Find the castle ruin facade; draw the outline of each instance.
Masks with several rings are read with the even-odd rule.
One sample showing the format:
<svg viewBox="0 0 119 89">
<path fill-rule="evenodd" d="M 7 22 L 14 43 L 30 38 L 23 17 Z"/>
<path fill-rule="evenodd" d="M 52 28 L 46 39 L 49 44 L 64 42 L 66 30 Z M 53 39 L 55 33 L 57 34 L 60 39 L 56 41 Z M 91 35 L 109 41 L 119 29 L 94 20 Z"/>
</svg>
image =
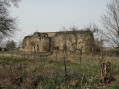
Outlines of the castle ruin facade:
<svg viewBox="0 0 119 89">
<path fill-rule="evenodd" d="M 27 36 L 23 39 L 22 48 L 24 51 L 29 52 L 53 52 L 54 49 L 55 51 L 57 47 L 57 50 L 62 51 L 63 51 L 64 47 L 64 45 L 66 45 L 67 51 L 72 52 L 77 50 L 75 49 L 79 49 L 83 48 L 83 51 L 88 51 L 92 49 L 94 41 L 94 38 L 92 32 L 88 30 L 84 31 L 83 30 L 81 31 L 70 31 L 54 32 L 35 32 L 33 35 Z"/>
</svg>

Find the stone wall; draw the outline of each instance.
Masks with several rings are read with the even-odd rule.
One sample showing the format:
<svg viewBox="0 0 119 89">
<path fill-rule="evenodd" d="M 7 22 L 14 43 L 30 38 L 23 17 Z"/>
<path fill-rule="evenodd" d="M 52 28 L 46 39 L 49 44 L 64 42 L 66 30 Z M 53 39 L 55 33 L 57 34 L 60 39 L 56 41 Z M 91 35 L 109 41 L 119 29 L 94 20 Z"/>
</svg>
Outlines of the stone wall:
<svg viewBox="0 0 119 89">
<path fill-rule="evenodd" d="M 72 51 L 76 50 L 74 48 L 80 49 L 80 48 L 86 44 L 89 44 L 85 42 L 87 42 L 91 41 L 91 43 L 90 44 L 94 42 L 94 38 L 93 37 L 92 32 L 88 31 L 79 31 L 75 32 L 75 33 L 71 31 L 66 31 L 68 32 L 48 32 L 44 33 L 36 32 L 32 35 L 30 36 L 26 36 L 23 41 L 22 48 L 23 49 L 28 52 L 30 51 L 39 52 L 47 52 L 52 51 L 56 48 L 54 47 L 59 47 L 60 52 L 61 51 L 63 50 L 64 42 L 65 42 L 64 38 L 66 37 L 66 41 L 67 49 L 68 51 Z M 92 47 L 86 46 L 85 46 L 84 50 L 86 50 Z M 77 42 L 76 40 L 77 38 Z"/>
<path fill-rule="evenodd" d="M 31 36 L 26 36 L 23 41 L 22 48 L 23 49 L 28 52 L 30 51 L 39 52 L 43 52 L 49 50 L 49 42 L 50 36 L 49 38 L 47 33 L 42 33 L 42 34 L 37 32 L 35 33 Z"/>
<path fill-rule="evenodd" d="M 82 47 L 83 51 L 90 51 L 94 42 L 94 40 L 93 35 L 91 31 L 75 31 L 77 32 L 67 31 L 69 32 L 65 32 L 55 33 L 57 34 L 53 37 L 54 45 L 55 46 L 59 47 L 60 50 L 63 50 L 63 47 L 65 43 L 65 39 L 66 41 L 67 51 L 72 52 L 76 50 L 77 49 L 81 49 Z M 65 38 L 66 36 L 66 40 Z"/>
</svg>

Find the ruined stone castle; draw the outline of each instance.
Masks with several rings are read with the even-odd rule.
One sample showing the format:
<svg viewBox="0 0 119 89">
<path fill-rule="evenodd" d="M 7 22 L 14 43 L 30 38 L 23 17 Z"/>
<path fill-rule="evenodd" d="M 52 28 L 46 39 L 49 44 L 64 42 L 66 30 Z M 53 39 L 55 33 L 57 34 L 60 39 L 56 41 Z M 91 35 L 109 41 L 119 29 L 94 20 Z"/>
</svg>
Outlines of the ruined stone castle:
<svg viewBox="0 0 119 89">
<path fill-rule="evenodd" d="M 27 36 L 23 39 L 22 48 L 24 51 L 29 52 L 33 51 L 34 52 L 52 52 L 57 49 L 57 50 L 62 51 L 63 51 L 64 47 L 64 45 L 66 45 L 67 51 L 72 52 L 76 50 L 77 49 L 79 49 L 83 48 L 83 51 L 88 51 L 92 49 L 94 41 L 93 35 L 91 31 L 87 30 L 83 31 L 83 30 L 79 31 L 70 31 L 54 32 L 35 32 L 33 35 Z"/>
</svg>

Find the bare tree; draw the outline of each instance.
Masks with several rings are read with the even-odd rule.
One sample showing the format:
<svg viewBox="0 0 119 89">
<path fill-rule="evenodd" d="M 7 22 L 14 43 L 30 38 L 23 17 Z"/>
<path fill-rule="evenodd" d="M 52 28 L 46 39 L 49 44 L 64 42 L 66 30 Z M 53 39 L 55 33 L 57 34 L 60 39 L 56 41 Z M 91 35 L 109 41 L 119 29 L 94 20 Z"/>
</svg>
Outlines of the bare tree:
<svg viewBox="0 0 119 89">
<path fill-rule="evenodd" d="M 75 52 L 76 52 L 77 48 L 78 40 L 79 39 L 78 36 L 77 31 L 78 33 L 78 28 L 74 26 L 70 28 L 71 32 L 71 33 L 68 34 L 71 34 L 72 32 L 72 34 L 74 37 L 74 42 L 71 37 L 70 35 L 69 37 L 69 41 L 70 41 Z"/>
<path fill-rule="evenodd" d="M 66 59 L 67 47 L 66 40 L 67 42 L 67 36 L 65 31 L 64 38 L 64 44 L 63 49 L 65 54 L 64 59 L 65 72 L 65 80 L 67 80 L 67 70 Z"/>
<path fill-rule="evenodd" d="M 107 38 L 109 43 L 109 45 L 117 47 L 119 47 L 119 0 L 111 0 L 111 2 L 109 3 L 107 3 L 107 13 L 100 19 L 102 19 L 102 23 L 104 27 L 106 30 L 107 31 L 103 32 L 107 34 L 103 34 L 106 36 L 104 37 Z"/>
<path fill-rule="evenodd" d="M 65 27 L 61 28 L 64 30 L 61 32 L 65 33 L 63 35 L 63 51 L 64 55 L 63 60 L 64 58 L 64 63 L 65 75 L 65 80 L 67 80 L 67 76 L 68 78 L 67 73 L 67 65 L 66 61 L 67 51 L 67 37 L 68 35 L 67 34 L 68 32 L 66 28 Z"/>
<path fill-rule="evenodd" d="M 69 35 L 69 39 L 68 39 L 70 42 L 76 54 L 76 52 L 78 52 L 80 57 L 80 65 L 81 63 L 83 51 L 84 49 L 90 47 L 88 48 L 93 48 L 94 43 L 94 39 L 93 32 L 89 29 L 91 28 L 82 29 L 84 30 L 80 30 L 76 27 L 74 26 L 70 28 L 69 34 L 72 34 L 74 38 L 73 40 L 71 35 L 70 37 Z"/>
<path fill-rule="evenodd" d="M 84 36 L 80 37 L 80 39 L 82 39 L 82 41 L 78 42 L 79 45 L 81 46 L 76 49 L 78 50 L 80 58 L 79 59 L 80 59 L 80 65 L 82 61 L 82 54 L 83 54 L 83 50 L 85 49 L 86 50 L 86 47 L 89 51 L 88 47 L 91 48 L 92 45 L 93 43 L 93 40 L 87 37 L 87 35 L 88 35 L 93 32 L 90 32 L 90 30 L 89 31 L 90 33 L 85 33 Z M 88 30 L 87 30 L 88 31 Z"/>
<path fill-rule="evenodd" d="M 18 6 L 18 2 L 21 0 L 0 0 L 0 37 L 4 36 L 2 35 L 9 36 L 10 36 L 11 32 L 12 34 L 16 28 L 16 27 L 15 24 L 16 26 L 15 22 L 15 18 L 10 17 L 9 13 L 9 9 L 8 8 L 12 5 L 19 7 Z"/>
<path fill-rule="evenodd" d="M 91 44 L 93 45 L 92 49 L 92 53 L 93 55 L 96 51 L 96 53 L 100 53 L 104 45 L 104 41 L 106 41 L 106 39 L 104 37 L 103 31 L 100 29 L 98 27 L 95 23 L 91 24 L 90 22 L 90 25 L 85 29 L 88 29 L 92 32 L 94 40 L 95 41 Z"/>
<path fill-rule="evenodd" d="M 92 48 L 95 47 L 94 38 L 94 32 L 89 29 L 91 28 L 82 29 L 84 30 L 80 30 L 76 27 L 74 26 L 69 29 L 71 30 L 67 30 L 65 27 L 64 30 L 65 28 L 64 33 L 64 39 L 63 37 L 64 43 L 64 47 L 63 47 L 65 50 L 65 46 L 67 51 L 72 51 L 76 53 L 77 51 L 79 53 L 80 59 L 80 63 L 81 65 L 82 55 L 84 51 L 91 52 Z M 73 51 L 72 49 L 73 47 Z"/>
</svg>

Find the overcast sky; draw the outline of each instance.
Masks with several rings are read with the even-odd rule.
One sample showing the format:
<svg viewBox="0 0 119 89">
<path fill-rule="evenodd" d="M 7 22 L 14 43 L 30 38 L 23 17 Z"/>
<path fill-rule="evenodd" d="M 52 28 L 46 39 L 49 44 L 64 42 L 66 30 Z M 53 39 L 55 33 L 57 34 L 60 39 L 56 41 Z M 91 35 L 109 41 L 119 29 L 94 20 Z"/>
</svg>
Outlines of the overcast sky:
<svg viewBox="0 0 119 89">
<path fill-rule="evenodd" d="M 10 12 L 11 16 L 19 18 L 17 20 L 18 27 L 20 30 L 20 32 L 17 32 L 16 36 L 15 37 L 16 40 L 19 39 L 24 36 L 31 34 L 36 31 L 43 32 L 52 32 L 61 30 L 61 28 L 65 26 L 65 27 L 69 27 L 74 25 L 80 28 L 80 29 L 83 28 L 91 23 L 95 23 L 100 27 L 98 28 L 102 28 L 101 24 L 100 23 L 100 17 L 104 14 L 106 10 L 106 6 L 107 0 L 22 0 L 19 4 L 19 8 L 14 8 L 14 7 L 10 9 Z"/>
</svg>

